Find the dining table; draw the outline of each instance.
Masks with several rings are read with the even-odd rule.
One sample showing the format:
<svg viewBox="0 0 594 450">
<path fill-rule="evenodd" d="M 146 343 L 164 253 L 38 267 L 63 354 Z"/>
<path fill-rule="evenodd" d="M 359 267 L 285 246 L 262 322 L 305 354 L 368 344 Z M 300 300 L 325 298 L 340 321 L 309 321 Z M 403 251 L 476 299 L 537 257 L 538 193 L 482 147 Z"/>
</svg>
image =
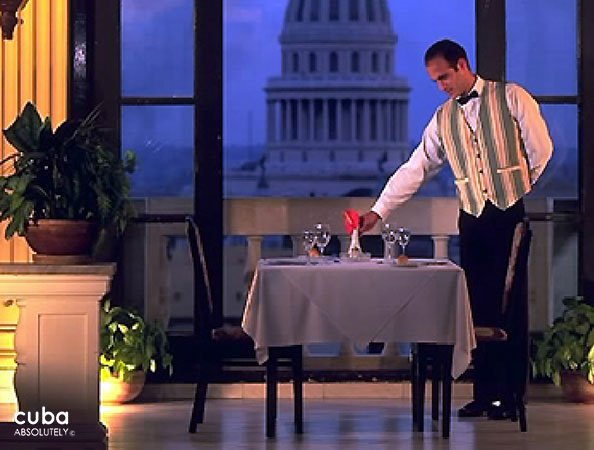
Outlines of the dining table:
<svg viewBox="0 0 594 450">
<path fill-rule="evenodd" d="M 363 344 L 374 342 L 402 342 L 436 344 L 451 346 L 451 378 L 458 378 L 470 364 L 472 351 L 476 346 L 471 310 L 464 271 L 459 266 L 448 260 L 410 258 L 403 264 L 388 260 L 365 257 L 352 258 L 324 257 L 311 258 L 300 256 L 294 257 L 262 259 L 258 262 L 248 294 L 242 320 L 242 328 L 254 341 L 257 360 L 262 364 L 266 363 L 271 349 L 301 345 L 347 341 Z"/>
</svg>

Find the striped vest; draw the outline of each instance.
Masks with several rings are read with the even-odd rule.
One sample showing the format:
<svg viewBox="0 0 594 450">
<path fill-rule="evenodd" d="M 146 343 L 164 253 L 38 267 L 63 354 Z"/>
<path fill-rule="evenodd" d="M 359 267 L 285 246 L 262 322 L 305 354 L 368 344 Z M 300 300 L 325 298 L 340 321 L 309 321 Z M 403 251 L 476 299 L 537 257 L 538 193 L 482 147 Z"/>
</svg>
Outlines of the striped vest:
<svg viewBox="0 0 594 450">
<path fill-rule="evenodd" d="M 527 158 L 519 127 L 508 109 L 505 92 L 505 83 L 486 80 L 480 98 L 480 104 L 476 131 L 473 132 L 456 100 L 452 99 L 443 104 L 437 114 L 438 131 L 441 143 L 453 172 L 461 208 L 468 213 L 478 217 L 488 200 L 502 210 L 506 209 L 530 191 L 531 185 Z"/>
</svg>

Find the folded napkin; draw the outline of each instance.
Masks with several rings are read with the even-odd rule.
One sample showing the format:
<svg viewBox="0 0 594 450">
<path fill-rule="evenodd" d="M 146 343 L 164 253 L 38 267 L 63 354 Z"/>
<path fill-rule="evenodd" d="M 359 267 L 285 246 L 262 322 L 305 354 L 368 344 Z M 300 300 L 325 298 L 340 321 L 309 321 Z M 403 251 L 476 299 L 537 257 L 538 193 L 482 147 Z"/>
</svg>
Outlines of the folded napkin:
<svg viewBox="0 0 594 450">
<path fill-rule="evenodd" d="M 345 228 L 347 232 L 351 237 L 351 240 L 348 251 L 348 256 L 352 258 L 357 257 L 361 254 L 361 247 L 359 241 L 359 237 L 358 233 L 359 227 L 359 214 L 356 210 L 352 209 L 348 209 L 343 212 L 343 216 L 345 221 Z"/>
<path fill-rule="evenodd" d="M 358 230 L 359 226 L 359 214 L 356 210 L 352 209 L 346 209 L 343 213 L 345 224 L 345 228 L 348 235 L 351 235 L 354 230 Z"/>
</svg>

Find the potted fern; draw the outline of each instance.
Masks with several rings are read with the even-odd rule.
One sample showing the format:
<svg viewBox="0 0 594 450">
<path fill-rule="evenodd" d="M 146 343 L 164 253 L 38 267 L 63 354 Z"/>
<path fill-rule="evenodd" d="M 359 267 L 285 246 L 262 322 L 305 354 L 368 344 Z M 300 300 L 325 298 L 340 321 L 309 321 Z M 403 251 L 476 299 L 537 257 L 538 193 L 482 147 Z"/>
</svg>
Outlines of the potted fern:
<svg viewBox="0 0 594 450">
<path fill-rule="evenodd" d="M 82 121 L 68 120 L 53 130 L 50 118 L 42 119 L 33 103 L 27 103 L 21 113 L 4 132 L 5 138 L 17 151 L 0 161 L 0 221 L 9 221 L 4 235 L 7 239 L 16 234 L 23 236 L 38 255 L 33 259 L 42 262 L 59 262 L 68 263 L 87 262 L 98 231 L 114 228 L 118 233 L 122 232 L 132 211 L 129 195 L 130 186 L 129 175 L 134 170 L 135 158 L 133 152 L 127 152 L 122 160 L 115 149 L 109 145 L 97 125 L 98 110 L 94 111 Z"/>
<path fill-rule="evenodd" d="M 168 350 L 168 340 L 164 329 L 157 323 L 146 323 L 142 317 L 134 311 L 121 307 L 112 307 L 109 300 L 105 298 L 101 313 L 100 343 L 101 347 L 100 361 L 101 389 L 101 402 L 106 403 L 121 403 L 133 400 L 141 391 L 148 371 L 155 372 L 160 367 L 172 373 L 172 356 Z"/>
<path fill-rule="evenodd" d="M 585 302 L 583 297 L 566 297 L 563 301 L 565 309 L 562 315 L 554 320 L 553 324 L 544 334 L 543 338 L 535 343 L 537 350 L 533 362 L 533 370 L 535 375 L 550 377 L 557 386 L 561 386 L 565 398 L 570 401 L 594 403 L 594 306 Z"/>
</svg>

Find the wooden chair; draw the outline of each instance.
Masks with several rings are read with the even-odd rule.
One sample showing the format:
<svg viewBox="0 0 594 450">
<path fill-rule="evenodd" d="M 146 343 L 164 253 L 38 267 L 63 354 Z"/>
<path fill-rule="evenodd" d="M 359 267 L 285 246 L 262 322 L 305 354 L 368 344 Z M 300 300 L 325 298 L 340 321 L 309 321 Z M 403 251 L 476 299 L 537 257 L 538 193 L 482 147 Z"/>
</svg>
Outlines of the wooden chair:
<svg viewBox="0 0 594 450">
<path fill-rule="evenodd" d="M 532 233 L 526 220 L 518 224 L 515 228 L 507 271 L 502 302 L 502 320 L 500 324 L 486 327 L 475 327 L 476 341 L 497 343 L 505 346 L 505 357 L 503 362 L 506 379 L 506 396 L 512 403 L 511 407 L 513 411 L 512 420 L 518 420 L 521 432 L 527 431 L 525 400 L 529 361 L 528 344 L 528 319 L 527 286 L 528 259 Z M 445 346 L 430 344 L 419 344 L 414 347 L 411 372 L 413 405 L 413 424 L 418 431 L 423 431 L 423 413 L 425 384 L 429 366 L 432 370 L 432 419 L 438 420 L 440 382 L 443 384 L 443 438 L 449 438 L 451 410 L 451 350 Z"/>
<path fill-rule="evenodd" d="M 208 270 L 199 229 L 192 216 L 188 216 L 186 220 L 187 234 L 194 271 L 194 292 L 195 300 L 194 311 L 197 364 L 198 362 L 197 384 L 189 427 L 189 433 L 195 433 L 199 423 L 203 423 L 208 384 L 223 366 L 236 366 L 257 365 L 253 340 L 238 326 L 227 325 L 217 326 L 213 318 L 213 303 Z M 302 346 L 294 346 L 281 349 L 271 349 L 271 362 L 267 368 L 267 434 L 275 434 L 272 419 L 276 420 L 276 401 L 277 365 L 289 366 L 293 371 L 295 406 L 295 426 L 297 432 L 302 432 L 303 425 L 302 410 L 303 397 L 302 392 L 303 371 L 302 366 Z M 274 410 L 270 407 L 274 399 Z"/>
</svg>

